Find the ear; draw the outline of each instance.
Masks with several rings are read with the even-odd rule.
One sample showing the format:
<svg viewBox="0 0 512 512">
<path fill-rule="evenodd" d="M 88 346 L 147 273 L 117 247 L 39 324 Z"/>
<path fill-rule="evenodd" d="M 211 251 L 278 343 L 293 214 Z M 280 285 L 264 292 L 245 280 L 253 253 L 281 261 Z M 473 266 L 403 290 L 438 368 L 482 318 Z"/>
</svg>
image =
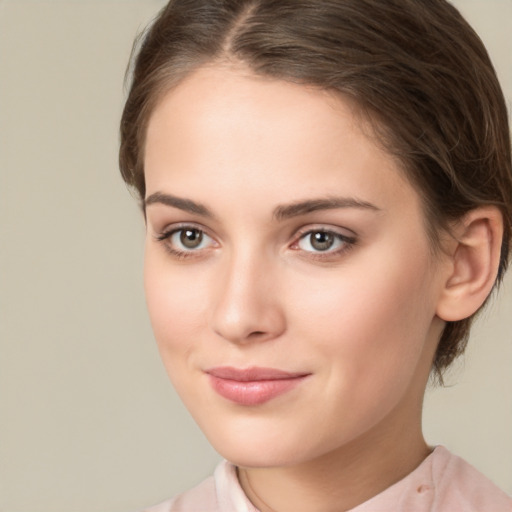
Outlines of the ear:
<svg viewBox="0 0 512 512">
<path fill-rule="evenodd" d="M 477 311 L 487 298 L 495 282 L 498 271 L 503 233 L 503 218 L 499 208 L 492 206 L 485 206 L 472 210 L 467 214 L 454 226 L 453 233 L 454 239 L 449 250 L 449 269 L 438 303 L 436 312 L 439 317 L 446 321 L 457 321 L 468 317 Z"/>
</svg>

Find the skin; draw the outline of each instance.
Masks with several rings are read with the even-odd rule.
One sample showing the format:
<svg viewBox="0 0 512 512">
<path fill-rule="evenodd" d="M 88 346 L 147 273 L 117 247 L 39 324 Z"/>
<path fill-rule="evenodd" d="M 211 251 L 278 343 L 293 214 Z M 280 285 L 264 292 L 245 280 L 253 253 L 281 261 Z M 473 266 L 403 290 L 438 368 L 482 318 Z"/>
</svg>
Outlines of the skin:
<svg viewBox="0 0 512 512">
<path fill-rule="evenodd" d="M 454 266 L 450 258 L 431 253 L 419 195 L 404 177 L 399 163 L 372 141 L 350 101 L 304 86 L 259 78 L 244 70 L 219 65 L 199 69 L 164 97 L 149 120 L 145 156 L 147 234 L 145 252 L 145 286 L 149 313 L 163 362 L 181 398 L 214 447 L 239 467 L 239 479 L 248 497 L 261 511 L 347 510 L 375 495 L 412 471 L 430 452 L 421 432 L 422 400 L 435 349 L 444 325 L 436 310 L 445 298 L 445 285 Z M 213 389 L 205 370 L 218 366 L 245 368 L 259 366 L 309 374 L 295 389 L 259 405 L 247 406 L 228 401 Z M 275 210 L 299 201 L 345 198 L 342 207 L 327 208 L 276 218 Z M 334 232 L 334 249 L 320 252 L 311 244 L 310 231 Z M 197 248 L 185 248 L 179 238 L 183 228 L 203 230 L 203 240 Z M 194 212 L 189 202 L 169 200 L 169 196 L 195 202 Z"/>
</svg>

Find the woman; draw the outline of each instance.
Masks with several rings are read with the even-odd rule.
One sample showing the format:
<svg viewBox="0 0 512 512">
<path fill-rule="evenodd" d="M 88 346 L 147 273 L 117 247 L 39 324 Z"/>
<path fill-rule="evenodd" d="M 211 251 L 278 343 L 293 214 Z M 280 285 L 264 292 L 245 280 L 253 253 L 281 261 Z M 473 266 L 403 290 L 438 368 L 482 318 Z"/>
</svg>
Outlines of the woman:
<svg viewBox="0 0 512 512">
<path fill-rule="evenodd" d="M 237 510 L 284 511 L 511 510 L 512 501 L 476 470 L 443 448 L 428 447 L 421 431 L 421 407 L 426 384 L 431 373 L 442 382 L 442 373 L 464 349 L 472 320 L 504 273 L 509 259 L 512 224 L 512 179 L 509 130 L 504 98 L 482 43 L 456 10 L 445 1 L 179 0 L 168 3 L 145 36 L 134 62 L 132 85 L 122 118 L 120 160 L 123 177 L 138 192 L 147 223 L 145 278 L 147 301 L 153 328 L 166 369 L 183 401 L 216 450 L 227 459 L 207 482 L 151 511 Z"/>
</svg>

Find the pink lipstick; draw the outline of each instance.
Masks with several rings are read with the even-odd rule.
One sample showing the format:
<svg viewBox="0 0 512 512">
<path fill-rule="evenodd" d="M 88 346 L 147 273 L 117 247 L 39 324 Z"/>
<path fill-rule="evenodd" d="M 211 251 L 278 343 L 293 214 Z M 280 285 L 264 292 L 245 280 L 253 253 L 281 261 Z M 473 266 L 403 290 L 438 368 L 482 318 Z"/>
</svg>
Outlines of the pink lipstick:
<svg viewBox="0 0 512 512">
<path fill-rule="evenodd" d="M 311 374 L 304 373 L 292 373 L 270 368 L 265 368 L 255 367 L 244 369 L 240 369 L 229 367 L 216 367 L 205 371 L 209 376 L 211 385 L 216 392 L 226 399 L 241 405 L 250 406 L 262 404 L 291 390 L 299 384 Z"/>
</svg>

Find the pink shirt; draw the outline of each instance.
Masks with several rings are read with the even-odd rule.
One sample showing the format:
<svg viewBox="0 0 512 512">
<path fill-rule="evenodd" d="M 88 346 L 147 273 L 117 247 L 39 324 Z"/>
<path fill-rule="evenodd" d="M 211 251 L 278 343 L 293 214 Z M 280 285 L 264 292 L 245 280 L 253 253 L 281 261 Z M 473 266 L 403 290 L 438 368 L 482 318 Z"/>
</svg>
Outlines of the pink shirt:
<svg viewBox="0 0 512 512">
<path fill-rule="evenodd" d="M 444 447 L 438 446 L 412 473 L 376 496 L 354 508 L 349 512 L 512 512 L 512 499 L 464 460 L 452 454 Z M 245 495 L 238 482 L 235 466 L 225 461 L 219 464 L 213 475 L 194 488 L 172 499 L 146 510 L 145 512 L 258 512 Z"/>
</svg>

